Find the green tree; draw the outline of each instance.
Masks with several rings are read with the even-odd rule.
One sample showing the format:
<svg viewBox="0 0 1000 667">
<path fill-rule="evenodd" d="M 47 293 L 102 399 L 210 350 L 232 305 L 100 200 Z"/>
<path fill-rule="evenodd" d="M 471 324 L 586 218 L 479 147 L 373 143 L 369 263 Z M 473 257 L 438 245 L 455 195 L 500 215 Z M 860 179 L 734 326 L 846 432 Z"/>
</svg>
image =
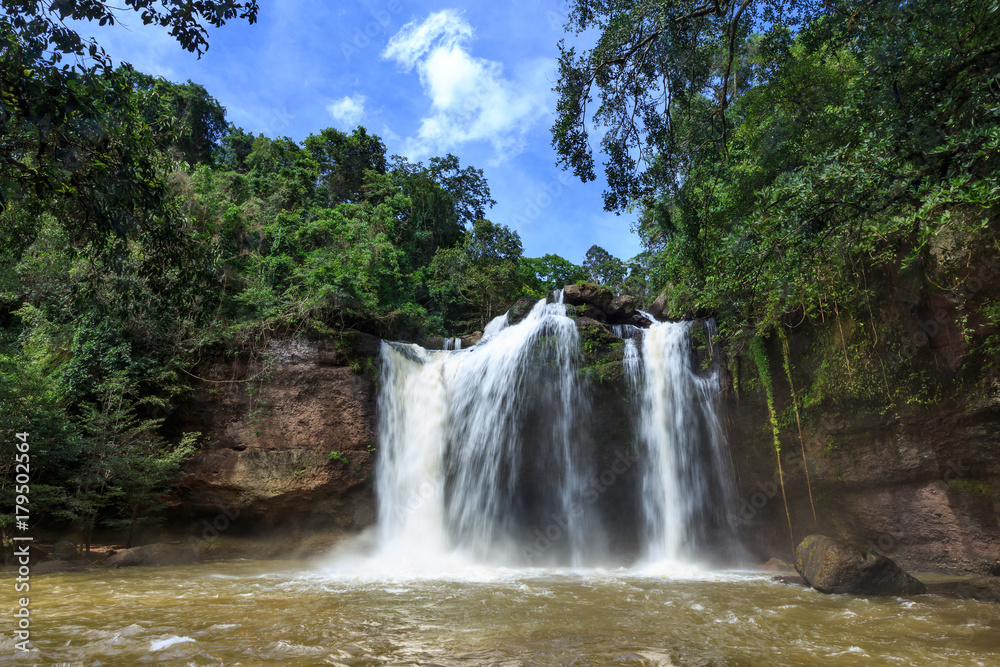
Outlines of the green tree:
<svg viewBox="0 0 1000 667">
<path fill-rule="evenodd" d="M 129 68 L 113 70 L 110 59 L 96 42 L 83 38 L 65 19 L 113 24 L 118 20 L 115 7 L 99 0 L 66 0 L 58 2 L 2 0 L 3 13 L 0 17 L 0 161 L 0 207 L 25 206 L 33 218 L 46 210 L 54 211 L 79 244 L 92 243 L 100 247 L 143 231 L 164 232 L 174 226 L 159 227 L 150 220 L 162 217 L 165 198 L 148 129 L 142 122 L 133 93 L 134 85 Z M 206 26 L 218 27 L 237 17 L 255 22 L 257 11 L 256 1 L 206 0 L 175 2 L 128 2 L 128 8 L 139 13 L 144 23 L 163 25 L 184 48 L 201 54 L 208 46 Z M 37 229 L 28 229 L 22 249 L 28 245 Z M 61 64 L 65 57 L 73 64 Z"/>
<path fill-rule="evenodd" d="M 137 73 L 133 75 L 134 85 L 140 100 L 140 111 L 144 121 L 153 131 L 156 148 L 160 150 L 174 149 L 190 164 L 208 162 L 219 147 L 219 141 L 229 130 L 224 108 L 200 85 L 189 81 L 185 84 L 176 84 L 159 77 Z"/>
<path fill-rule="evenodd" d="M 522 294 L 527 283 L 527 276 L 521 261 L 522 247 L 518 234 L 504 225 L 487 220 L 476 220 L 460 246 L 439 249 L 429 268 L 431 293 L 441 310 L 448 315 L 451 321 L 459 321 L 471 314 L 475 323 L 481 328 L 491 319 L 507 310 L 511 303 Z"/>
<path fill-rule="evenodd" d="M 590 281 L 610 287 L 614 290 L 620 289 L 625 279 L 627 269 L 624 263 L 599 246 L 593 245 L 586 253 L 584 262 L 582 267 L 587 273 Z"/>
<path fill-rule="evenodd" d="M 554 254 L 547 254 L 540 258 L 524 258 L 523 261 L 532 295 L 541 298 L 556 290 L 568 285 L 589 279 L 589 275 L 584 268 Z"/>
<path fill-rule="evenodd" d="M 163 519 L 163 510 L 171 505 L 166 496 L 184 476 L 182 466 L 196 450 L 199 433 L 186 433 L 177 446 L 169 446 L 150 428 L 145 437 L 131 444 L 128 450 L 113 457 L 109 462 L 110 477 L 118 497 L 116 513 L 103 521 L 110 528 L 128 530 L 126 549 L 135 546 L 139 527 L 159 524 Z"/>
<path fill-rule="evenodd" d="M 81 424 L 87 451 L 72 479 L 75 488 L 64 515 L 75 522 L 83 536 L 85 550 L 89 552 L 95 527 L 103 515 L 112 527 L 129 528 L 129 545 L 133 542 L 139 524 L 156 522 L 158 512 L 166 506 L 162 498 L 182 475 L 181 464 L 194 451 L 193 443 L 198 434 L 185 434 L 180 444 L 174 447 L 168 447 L 156 432 L 162 419 L 141 419 L 137 413 L 136 383 L 124 373 L 116 373 L 104 379 L 96 389 L 96 401 L 82 404 Z M 124 515 L 124 519 L 116 519 L 116 515 Z"/>
<path fill-rule="evenodd" d="M 596 44 L 581 56 L 565 46 L 561 62 L 559 116 L 552 136 L 563 163 L 585 179 L 595 177 L 586 129 L 593 123 L 606 129 L 602 146 L 608 157 L 606 206 L 612 210 L 641 207 L 639 230 L 647 249 L 643 261 L 655 292 L 667 288 L 674 311 L 713 308 L 732 314 L 730 334 L 747 322 L 762 332 L 793 311 L 823 320 L 823 306 L 847 307 L 856 318 L 872 319 L 869 304 L 888 297 L 892 273 L 904 266 L 936 284 L 959 282 L 971 257 L 996 239 L 995 214 L 1000 192 L 996 160 L 1000 113 L 990 82 L 1000 76 L 1000 15 L 988 0 L 963 0 L 954 3 L 806 2 L 750 2 L 722 4 L 619 2 L 574 4 L 572 28 L 596 31 Z M 599 97 L 596 111 L 588 111 L 591 95 Z"/>
<path fill-rule="evenodd" d="M 324 206 L 332 206 L 342 202 L 356 203 L 365 199 L 366 171 L 371 170 L 379 174 L 385 174 L 387 166 L 384 145 L 379 137 L 368 134 L 366 128 L 358 126 L 350 135 L 333 128 L 324 129 L 319 135 L 310 135 L 302 144 L 316 162 L 319 172 L 318 203 Z"/>
</svg>

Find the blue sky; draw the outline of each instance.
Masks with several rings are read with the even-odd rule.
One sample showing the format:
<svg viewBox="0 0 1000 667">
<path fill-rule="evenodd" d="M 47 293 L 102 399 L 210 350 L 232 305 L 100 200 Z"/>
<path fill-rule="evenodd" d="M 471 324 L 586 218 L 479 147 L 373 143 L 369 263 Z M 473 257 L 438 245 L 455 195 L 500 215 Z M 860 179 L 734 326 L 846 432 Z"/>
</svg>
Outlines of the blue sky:
<svg viewBox="0 0 1000 667">
<path fill-rule="evenodd" d="M 640 251 L 638 239 L 629 229 L 633 216 L 616 216 L 602 210 L 603 180 L 583 184 L 556 166 L 549 130 L 554 119 L 557 42 L 564 37 L 565 0 L 487 2 L 380 0 L 346 3 L 317 0 L 261 0 L 257 25 L 237 21 L 210 33 L 210 50 L 200 59 L 180 48 L 164 30 L 142 26 L 136 13 L 121 11 L 122 24 L 111 28 L 86 27 L 116 61 L 128 61 L 139 70 L 174 80 L 201 83 L 226 109 L 230 121 L 251 132 L 300 140 L 329 126 L 348 131 L 359 124 L 383 138 L 390 154 L 404 155 L 415 161 L 452 152 L 465 164 L 483 168 L 497 204 L 487 216 L 518 231 L 528 257 L 553 252 L 579 264 L 593 243 L 626 260 Z"/>
</svg>

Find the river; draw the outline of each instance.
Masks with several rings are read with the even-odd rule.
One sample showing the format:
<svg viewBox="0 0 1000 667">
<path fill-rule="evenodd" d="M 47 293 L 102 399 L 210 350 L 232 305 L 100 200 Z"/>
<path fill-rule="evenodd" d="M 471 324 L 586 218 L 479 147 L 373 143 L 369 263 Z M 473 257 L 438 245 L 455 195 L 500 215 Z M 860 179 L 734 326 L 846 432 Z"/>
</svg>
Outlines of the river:
<svg viewBox="0 0 1000 667">
<path fill-rule="evenodd" d="M 766 573 L 685 571 L 641 572 L 622 569 L 510 569 L 469 566 L 442 567 L 449 574 L 390 574 L 373 569 L 369 561 L 327 563 L 236 561 L 180 567 L 88 571 L 37 577 L 32 583 L 32 638 L 36 649 L 15 659 L 8 629 L 0 644 L 0 662 L 17 664 L 154 665 L 598 665 L 903 665 L 996 666 L 1000 655 L 1000 606 L 928 595 L 909 598 L 833 596 L 775 582 Z"/>
</svg>

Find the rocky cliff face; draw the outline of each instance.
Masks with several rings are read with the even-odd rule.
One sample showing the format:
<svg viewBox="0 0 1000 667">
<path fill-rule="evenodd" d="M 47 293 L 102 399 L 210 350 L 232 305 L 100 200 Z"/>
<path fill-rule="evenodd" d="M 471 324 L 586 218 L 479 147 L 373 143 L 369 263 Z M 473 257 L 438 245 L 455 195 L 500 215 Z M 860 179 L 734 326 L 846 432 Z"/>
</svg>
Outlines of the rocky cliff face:
<svg viewBox="0 0 1000 667">
<path fill-rule="evenodd" d="M 738 467 L 740 494 L 738 506 L 728 513 L 754 556 L 762 561 L 771 556 L 788 557 L 796 543 L 809 533 L 818 532 L 856 542 L 882 552 L 910 570 L 984 574 L 1000 570 L 1000 383 L 996 369 L 971 356 L 964 338 L 956 335 L 941 309 L 934 336 L 913 336 L 913 354 L 919 354 L 913 377 L 920 378 L 929 391 L 872 378 L 877 387 L 844 400 L 829 400 L 803 411 L 801 442 L 791 409 L 791 397 L 780 361 L 782 352 L 775 343 L 768 347 L 777 407 L 784 412 L 780 438 L 793 537 L 789 537 L 767 407 L 759 385 L 736 391 L 731 381 L 726 398 L 728 438 Z M 788 336 L 801 406 L 803 390 L 817 372 L 823 330 L 804 327 Z M 899 357 L 870 360 L 876 369 L 898 363 Z M 746 358 L 737 360 L 749 376 L 751 362 Z M 893 406 L 878 398 L 882 394 L 895 396 Z M 814 502 L 810 502 L 806 473 L 808 469 Z"/>
<path fill-rule="evenodd" d="M 323 342 L 287 339 L 272 341 L 261 356 L 204 364 L 197 371 L 204 379 L 199 390 L 172 415 L 169 426 L 179 431 L 201 431 L 209 445 L 188 465 L 191 474 L 178 491 L 180 504 L 171 518 L 171 524 L 199 537 L 211 525 L 232 535 L 277 531 L 294 534 L 306 531 L 351 531 L 371 524 L 374 520 L 372 484 L 376 446 L 374 367 L 380 341 L 361 334 Z"/>
<path fill-rule="evenodd" d="M 812 531 L 829 534 L 877 549 L 911 570 L 968 573 L 994 573 L 1000 565 L 1000 401 L 985 401 L 911 408 L 892 416 L 881 416 L 860 409 L 852 414 L 834 415 L 804 426 L 805 464 L 795 435 L 788 434 L 782 460 L 794 537 L 790 538 L 765 406 L 751 398 L 730 399 L 728 423 L 730 442 L 739 470 L 740 500 L 729 514 L 753 554 L 762 561 L 773 555 L 789 556 L 793 544 Z M 814 521 L 805 472 L 808 468 L 816 514 Z"/>
<path fill-rule="evenodd" d="M 859 543 L 887 554 L 909 570 L 996 574 L 1000 564 L 1000 385 L 997 368 L 970 368 L 962 342 L 938 310 L 936 335 L 912 340 L 942 390 L 888 411 L 880 401 L 855 398 L 828 408 L 802 408 L 804 464 L 786 382 L 775 380 L 775 400 L 784 417 L 780 435 L 783 469 L 793 534 L 789 537 L 767 409 L 761 386 L 753 386 L 751 361 L 738 354 L 730 365 L 725 401 L 725 424 L 739 489 L 737 503 L 726 511 L 731 527 L 739 531 L 751 561 L 762 562 L 775 555 L 790 560 L 794 545 L 806 535 L 818 532 Z M 378 340 L 355 334 L 321 342 L 286 340 L 273 342 L 263 356 L 204 364 L 197 372 L 206 380 L 197 394 L 173 414 L 169 426 L 178 431 L 202 431 L 210 443 L 191 464 L 191 476 L 178 491 L 180 504 L 171 518 L 171 527 L 199 536 L 211 522 L 239 535 L 267 531 L 336 534 L 358 530 L 374 522 L 373 463 L 377 454 L 375 388 Z M 633 451 L 629 396 L 621 366 L 621 343 L 603 323 L 611 306 L 582 301 L 576 306 L 584 351 L 584 369 L 592 390 L 592 410 L 582 427 L 594 441 L 586 443 L 598 475 L 613 464 L 616 456 Z M 634 468 L 601 493 L 598 503 L 616 553 L 626 560 L 636 547 L 634 526 L 622 518 L 636 514 Z M 789 335 L 791 358 L 801 396 L 815 374 L 824 331 L 801 328 Z M 769 350 L 773 377 L 782 379 L 781 352 L 773 340 Z M 812 487 L 812 503 L 807 485 L 806 468 Z M 589 317 L 601 308 L 604 318 Z"/>
</svg>

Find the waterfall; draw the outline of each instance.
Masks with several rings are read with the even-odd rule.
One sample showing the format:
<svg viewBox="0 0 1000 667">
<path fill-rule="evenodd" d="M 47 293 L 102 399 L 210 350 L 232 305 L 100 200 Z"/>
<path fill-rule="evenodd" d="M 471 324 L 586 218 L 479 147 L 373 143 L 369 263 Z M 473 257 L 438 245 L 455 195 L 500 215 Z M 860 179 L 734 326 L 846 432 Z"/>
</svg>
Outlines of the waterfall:
<svg viewBox="0 0 1000 667">
<path fill-rule="evenodd" d="M 584 399 L 577 373 L 580 344 L 576 326 L 566 315 L 560 292 L 554 303 L 539 300 L 524 320 L 512 325 L 505 314 L 487 325 L 481 343 L 465 350 L 431 352 L 414 345 L 383 342 L 379 398 L 380 455 L 377 466 L 379 544 L 383 549 L 430 560 L 456 550 L 480 561 L 581 563 L 594 529 L 579 500 L 584 492 L 584 473 L 574 433 L 574 416 L 584 411 Z M 534 546 L 536 533 L 551 533 L 556 525 L 559 539 L 550 539 L 545 549 Z"/>
<path fill-rule="evenodd" d="M 682 563 L 699 559 L 706 550 L 728 545 L 723 509 L 733 507 L 730 468 L 715 406 L 720 374 L 697 369 L 691 338 L 696 334 L 706 341 L 714 365 L 713 323 L 654 323 L 647 329 L 621 324 L 612 332 L 622 338 L 623 368 L 633 395 L 633 413 L 604 413 L 604 425 L 632 421 L 620 435 L 602 434 L 605 449 L 592 449 L 590 391 L 581 372 L 581 344 L 575 321 L 568 317 L 559 291 L 553 300 L 539 300 L 523 320 L 512 324 L 507 313 L 490 321 L 479 344 L 461 350 L 460 339 L 446 339 L 441 351 L 430 351 L 413 344 L 382 342 L 379 390 L 379 455 L 377 463 L 378 544 L 382 554 L 439 568 L 445 557 L 504 564 L 581 564 L 597 562 L 614 548 L 605 549 L 605 531 L 648 563 Z M 634 434 L 636 468 L 607 477 L 609 467 L 631 440 Z"/>
<path fill-rule="evenodd" d="M 718 371 L 703 376 L 693 366 L 690 336 L 693 324 L 688 322 L 654 322 L 650 328 L 642 332 L 640 345 L 633 338 L 626 341 L 624 366 L 637 399 L 636 426 L 641 471 L 639 487 L 641 516 L 640 537 L 643 558 L 648 562 L 681 562 L 696 559 L 705 546 L 706 532 L 711 529 L 721 534 L 725 556 L 734 556 L 732 540 L 724 520 L 723 509 L 734 506 L 731 469 L 715 404 L 719 386 Z M 715 358 L 712 342 L 714 322 L 705 323 L 709 354 Z"/>
</svg>

